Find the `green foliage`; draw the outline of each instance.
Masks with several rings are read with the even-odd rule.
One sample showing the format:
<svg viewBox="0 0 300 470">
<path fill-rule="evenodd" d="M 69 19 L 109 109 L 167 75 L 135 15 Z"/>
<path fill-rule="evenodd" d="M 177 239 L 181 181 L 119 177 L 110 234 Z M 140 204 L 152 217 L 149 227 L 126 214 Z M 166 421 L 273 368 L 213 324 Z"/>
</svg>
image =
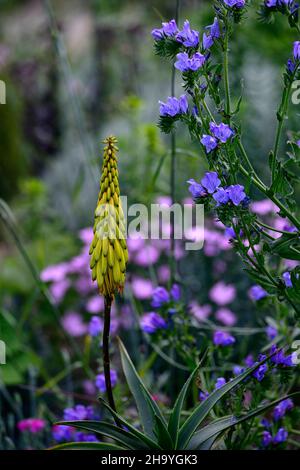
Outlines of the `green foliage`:
<svg viewBox="0 0 300 470">
<path fill-rule="evenodd" d="M 65 421 L 57 424 L 67 425 L 108 437 L 120 444 L 122 449 L 132 449 L 139 450 L 144 449 L 185 450 L 210 449 L 216 440 L 226 431 L 233 429 L 239 424 L 265 412 L 287 397 L 283 397 L 270 403 L 266 404 L 238 417 L 230 416 L 215 420 L 199 429 L 214 407 L 235 388 L 242 385 L 251 374 L 267 360 L 264 360 L 250 368 L 220 388 L 213 391 L 205 401 L 197 405 L 185 421 L 182 415 L 184 402 L 191 384 L 201 364 L 197 366 L 184 385 L 177 399 L 167 422 L 160 409 L 152 398 L 138 374 L 122 342 L 119 339 L 119 344 L 123 369 L 126 378 L 130 389 L 136 401 L 143 432 L 138 431 L 127 421 L 105 404 L 106 408 L 110 411 L 114 418 L 117 418 L 120 424 L 119 428 L 113 424 L 104 422 L 92 421 Z M 75 443 L 58 445 L 54 449 L 74 448 Z M 106 444 L 101 442 L 93 444 L 94 449 L 104 449 Z M 76 448 L 84 449 L 85 445 L 76 444 Z"/>
</svg>

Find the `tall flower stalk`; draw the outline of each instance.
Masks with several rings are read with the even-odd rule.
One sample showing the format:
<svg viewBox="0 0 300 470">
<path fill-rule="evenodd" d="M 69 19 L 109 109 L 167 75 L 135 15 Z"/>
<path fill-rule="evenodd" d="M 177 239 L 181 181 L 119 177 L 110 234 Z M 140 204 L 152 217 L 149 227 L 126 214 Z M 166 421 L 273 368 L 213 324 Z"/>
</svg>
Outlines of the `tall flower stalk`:
<svg viewBox="0 0 300 470">
<path fill-rule="evenodd" d="M 104 140 L 105 145 L 104 150 L 102 173 L 100 184 L 100 191 L 95 212 L 95 218 L 93 230 L 94 234 L 93 240 L 90 247 L 90 267 L 92 271 L 92 279 L 97 281 L 100 294 L 104 296 L 105 307 L 104 312 L 103 347 L 103 363 L 107 395 L 109 403 L 112 409 L 116 410 L 112 389 L 110 371 L 109 338 L 110 332 L 111 307 L 116 292 L 122 292 L 124 287 L 125 281 L 126 266 L 128 259 L 128 252 L 125 237 L 126 232 L 125 227 L 124 215 L 121 202 L 118 177 L 117 158 L 118 147 L 116 146 L 117 140 L 113 135 Z"/>
</svg>

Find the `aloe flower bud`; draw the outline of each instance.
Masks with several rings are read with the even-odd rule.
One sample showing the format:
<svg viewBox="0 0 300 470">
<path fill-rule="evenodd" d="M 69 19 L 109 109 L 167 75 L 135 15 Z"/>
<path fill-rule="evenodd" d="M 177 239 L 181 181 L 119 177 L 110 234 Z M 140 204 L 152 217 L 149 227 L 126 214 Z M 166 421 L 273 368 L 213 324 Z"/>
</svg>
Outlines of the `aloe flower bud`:
<svg viewBox="0 0 300 470">
<path fill-rule="evenodd" d="M 117 158 L 118 147 L 116 147 L 117 139 L 111 136 L 104 140 L 105 144 L 99 197 L 95 212 L 94 235 L 89 252 L 91 256 L 90 263 L 90 267 L 92 271 L 92 279 L 97 281 L 100 293 L 107 297 L 113 297 L 116 292 L 122 292 L 125 281 L 126 266 L 128 259 L 128 255 L 127 246 L 125 238 L 125 226 L 123 210 L 121 205 L 119 183 L 118 179 Z"/>
</svg>

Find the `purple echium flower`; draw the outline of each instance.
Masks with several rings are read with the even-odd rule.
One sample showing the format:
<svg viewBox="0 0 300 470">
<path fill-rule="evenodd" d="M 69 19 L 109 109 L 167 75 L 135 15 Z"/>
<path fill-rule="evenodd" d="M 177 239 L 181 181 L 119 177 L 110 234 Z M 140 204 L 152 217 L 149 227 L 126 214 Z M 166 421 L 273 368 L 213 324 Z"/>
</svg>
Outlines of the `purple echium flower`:
<svg viewBox="0 0 300 470">
<path fill-rule="evenodd" d="M 265 4 L 268 8 L 272 8 L 277 6 L 278 0 L 266 0 L 265 3 Z"/>
<path fill-rule="evenodd" d="M 164 304 L 169 302 L 170 300 L 170 296 L 167 290 L 163 287 L 159 287 L 155 288 L 153 293 L 151 305 L 155 308 L 159 308 Z"/>
<path fill-rule="evenodd" d="M 211 35 L 209 34 L 204 33 L 202 43 L 204 51 L 205 50 L 209 49 L 214 43 L 214 41 Z"/>
<path fill-rule="evenodd" d="M 255 370 L 252 375 L 260 382 L 262 381 L 265 376 L 266 372 L 268 371 L 268 367 L 266 363 L 264 363 Z M 268 357 L 265 355 L 260 354 L 258 358 L 259 362 L 260 362 L 266 359 Z M 255 364 L 257 364 L 256 362 Z"/>
<path fill-rule="evenodd" d="M 213 24 L 206 27 L 209 31 L 209 33 L 208 34 L 204 33 L 203 38 L 203 46 L 204 50 L 205 50 L 211 47 L 216 39 L 220 38 L 221 34 L 220 33 L 220 29 L 219 22 L 217 18 L 215 18 Z"/>
<path fill-rule="evenodd" d="M 184 23 L 183 30 L 179 31 L 176 37 L 176 40 L 184 45 L 184 46 L 189 47 L 197 47 L 197 46 L 199 42 L 199 32 L 194 30 L 191 30 L 190 25 L 188 20 L 187 19 Z"/>
<path fill-rule="evenodd" d="M 268 295 L 266 291 L 260 286 L 258 285 L 253 285 L 249 290 L 249 296 L 251 299 L 252 300 L 258 301 L 264 298 Z"/>
<path fill-rule="evenodd" d="M 269 325 L 268 327 L 267 325 L 266 332 L 267 338 L 271 341 L 276 338 L 276 337 L 278 334 L 278 329 L 273 326 Z"/>
<path fill-rule="evenodd" d="M 245 5 L 245 0 L 223 0 L 225 4 L 229 7 L 243 8 Z"/>
<path fill-rule="evenodd" d="M 287 64 L 286 69 L 288 74 L 293 74 L 295 72 L 296 66 L 295 62 L 293 60 L 289 59 L 287 62 Z"/>
<path fill-rule="evenodd" d="M 140 324 L 143 331 L 149 334 L 153 334 L 154 333 L 159 329 L 163 329 L 167 327 L 167 323 L 166 322 L 158 313 L 154 312 L 149 312 L 151 313 L 144 314 L 141 319 Z"/>
<path fill-rule="evenodd" d="M 167 116 L 174 117 L 177 115 L 183 114 L 187 113 L 188 107 L 188 101 L 186 95 L 181 95 L 179 99 L 175 97 L 168 97 L 167 102 L 165 103 L 161 101 L 159 101 L 160 107 L 160 115 L 163 116 Z"/>
<path fill-rule="evenodd" d="M 190 185 L 189 187 L 189 191 L 195 199 L 198 198 L 203 197 L 207 195 L 207 193 L 205 189 L 201 184 L 197 183 L 194 179 L 191 179 L 186 182 Z"/>
<path fill-rule="evenodd" d="M 99 317 L 94 315 L 90 321 L 88 329 L 91 336 L 98 336 L 103 329 L 103 320 Z"/>
<path fill-rule="evenodd" d="M 235 343 L 235 338 L 227 332 L 218 330 L 214 332 L 213 341 L 216 346 L 229 346 Z"/>
<path fill-rule="evenodd" d="M 213 137 L 209 135 L 206 135 L 204 134 L 201 139 L 200 141 L 205 148 L 207 153 L 209 153 L 216 148 L 218 144 L 216 138 Z"/>
<path fill-rule="evenodd" d="M 263 431 L 262 435 L 262 439 L 261 443 L 263 447 L 265 447 L 269 446 L 272 442 L 272 436 L 270 432 L 268 431 Z"/>
<path fill-rule="evenodd" d="M 207 172 L 201 181 L 202 186 L 206 189 L 209 194 L 210 194 L 214 193 L 221 183 L 220 179 L 218 178 L 218 174 L 215 172 Z"/>
<path fill-rule="evenodd" d="M 282 274 L 282 276 L 284 283 L 287 288 L 292 288 L 293 286 L 291 279 L 291 273 L 287 271 Z"/>
<path fill-rule="evenodd" d="M 288 398 L 279 403 L 274 409 L 273 412 L 273 417 L 275 421 L 277 421 L 284 417 L 287 411 L 291 410 L 294 406 L 293 401 L 289 398 Z"/>
<path fill-rule="evenodd" d="M 174 284 L 171 289 L 170 291 L 172 299 L 176 302 L 180 301 L 181 296 L 181 292 L 180 288 L 178 284 Z"/>
<path fill-rule="evenodd" d="M 296 41 L 295 43 L 294 41 L 293 53 L 295 61 L 300 60 L 300 41 Z"/>
<path fill-rule="evenodd" d="M 99 391 L 103 393 L 106 392 L 106 388 L 104 372 L 96 376 L 95 384 Z M 117 373 L 115 370 L 111 369 L 110 374 L 112 388 L 113 387 L 117 384 Z"/>
<path fill-rule="evenodd" d="M 215 385 L 215 390 L 219 389 L 220 388 L 224 385 L 226 384 L 226 382 L 225 378 L 221 377 L 217 379 Z"/>
<path fill-rule="evenodd" d="M 174 65 L 177 69 L 183 72 L 189 71 L 189 70 L 193 71 L 197 71 L 198 69 L 202 67 L 205 62 L 205 56 L 198 52 L 196 52 L 191 58 L 186 52 L 182 52 L 182 53 L 177 54 L 176 59 L 177 57 L 177 60 Z"/>
<path fill-rule="evenodd" d="M 229 196 L 228 191 L 223 188 L 219 187 L 215 193 L 213 195 L 214 200 L 217 202 L 217 206 L 224 204 L 227 204 L 229 201 Z"/>
<path fill-rule="evenodd" d="M 64 420 L 68 421 L 79 420 L 88 420 L 95 419 L 95 412 L 92 406 L 85 406 L 83 405 L 79 404 L 71 408 L 66 408 L 64 411 Z"/>
<path fill-rule="evenodd" d="M 244 186 L 238 184 L 236 185 L 232 185 L 227 188 L 228 195 L 231 202 L 236 206 L 238 206 L 246 197 L 246 195 L 244 191 Z"/>
<path fill-rule="evenodd" d="M 177 35 L 178 29 L 175 19 L 170 20 L 172 21 L 162 23 L 162 28 L 158 29 L 153 29 L 151 33 L 153 38 L 156 40 L 160 40 L 164 38 L 164 35 L 168 37 Z"/>
<path fill-rule="evenodd" d="M 222 123 L 218 125 L 211 121 L 210 126 L 210 130 L 211 132 L 214 136 L 216 138 L 223 143 L 226 143 L 228 139 L 232 137 L 234 135 L 234 131 L 229 127 L 229 125 Z"/>
<path fill-rule="evenodd" d="M 283 427 L 279 429 L 274 438 L 273 441 L 274 444 L 278 444 L 282 443 L 286 441 L 288 437 L 288 433 Z"/>
</svg>

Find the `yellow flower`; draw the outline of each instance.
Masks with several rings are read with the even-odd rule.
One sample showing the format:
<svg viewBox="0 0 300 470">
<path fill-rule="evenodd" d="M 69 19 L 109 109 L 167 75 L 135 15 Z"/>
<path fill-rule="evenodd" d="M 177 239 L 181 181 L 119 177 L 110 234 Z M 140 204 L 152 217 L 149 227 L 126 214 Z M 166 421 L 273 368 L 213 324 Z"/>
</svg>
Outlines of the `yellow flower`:
<svg viewBox="0 0 300 470">
<path fill-rule="evenodd" d="M 95 212 L 94 235 L 89 252 L 91 256 L 90 265 L 93 280 L 97 280 L 100 293 L 107 297 L 113 297 L 116 292 L 122 292 L 125 282 L 126 266 L 128 259 L 128 251 L 125 236 L 126 236 L 124 216 L 123 210 L 121 205 L 119 183 L 118 179 L 117 158 L 118 147 L 116 146 L 117 140 L 113 135 L 104 140 L 105 144 L 102 171 L 102 175 L 100 183 L 100 191 Z"/>
</svg>

